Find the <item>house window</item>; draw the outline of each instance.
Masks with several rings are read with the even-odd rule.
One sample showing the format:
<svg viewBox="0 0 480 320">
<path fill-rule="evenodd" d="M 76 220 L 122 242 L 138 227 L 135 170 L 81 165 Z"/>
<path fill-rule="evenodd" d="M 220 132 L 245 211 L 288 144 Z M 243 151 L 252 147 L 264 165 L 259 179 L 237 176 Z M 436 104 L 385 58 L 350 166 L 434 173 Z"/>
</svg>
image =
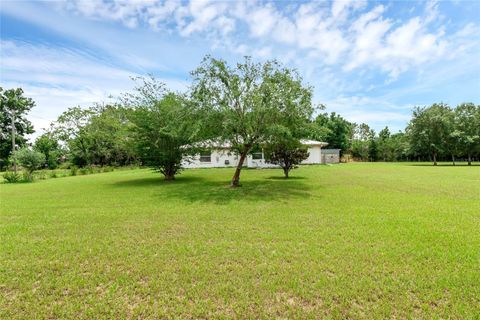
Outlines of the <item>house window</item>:
<svg viewBox="0 0 480 320">
<path fill-rule="evenodd" d="M 255 160 L 259 160 L 263 159 L 263 153 L 261 152 L 256 152 L 252 153 L 252 159 Z"/>
<path fill-rule="evenodd" d="M 211 162 L 211 153 L 209 152 L 201 152 L 200 155 L 200 162 Z"/>
</svg>

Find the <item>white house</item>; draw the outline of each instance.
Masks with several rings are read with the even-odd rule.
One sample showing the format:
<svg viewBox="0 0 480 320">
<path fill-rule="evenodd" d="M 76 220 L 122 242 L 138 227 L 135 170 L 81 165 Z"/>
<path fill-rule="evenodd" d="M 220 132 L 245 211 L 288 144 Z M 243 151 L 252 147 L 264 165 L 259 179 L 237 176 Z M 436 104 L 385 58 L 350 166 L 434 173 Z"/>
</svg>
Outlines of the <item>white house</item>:
<svg viewBox="0 0 480 320">
<path fill-rule="evenodd" d="M 184 160 L 182 164 L 185 168 L 199 168 L 222 167 L 232 167 L 237 165 L 238 163 L 239 156 L 233 152 L 231 150 L 228 144 L 223 144 L 214 147 L 209 151 Z M 322 157 L 321 148 L 327 146 L 328 143 L 311 140 L 301 140 L 302 145 L 308 146 L 309 157 L 301 163 L 304 164 L 322 164 Z M 263 152 L 258 152 L 247 156 L 244 165 L 250 168 L 260 168 L 277 167 L 275 165 L 265 162 Z"/>
</svg>

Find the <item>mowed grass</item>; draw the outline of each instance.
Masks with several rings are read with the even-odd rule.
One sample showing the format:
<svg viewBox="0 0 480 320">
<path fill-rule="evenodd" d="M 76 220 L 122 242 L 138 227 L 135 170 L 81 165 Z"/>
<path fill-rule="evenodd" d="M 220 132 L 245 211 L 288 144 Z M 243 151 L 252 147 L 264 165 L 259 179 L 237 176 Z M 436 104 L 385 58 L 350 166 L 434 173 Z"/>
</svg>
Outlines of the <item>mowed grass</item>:
<svg viewBox="0 0 480 320">
<path fill-rule="evenodd" d="M 245 170 L 242 174 L 242 188 L 232 189 L 227 186 L 234 169 L 201 169 L 184 171 L 175 182 L 163 182 L 160 175 L 145 169 L 45 180 L 31 184 L 1 185 L 0 318 L 76 318 L 80 319 L 119 318 L 366 318 L 451 318 L 464 319 L 480 317 L 480 167 L 441 167 L 378 163 L 303 167 L 293 172 L 290 180 L 283 180 L 281 170 Z"/>
</svg>

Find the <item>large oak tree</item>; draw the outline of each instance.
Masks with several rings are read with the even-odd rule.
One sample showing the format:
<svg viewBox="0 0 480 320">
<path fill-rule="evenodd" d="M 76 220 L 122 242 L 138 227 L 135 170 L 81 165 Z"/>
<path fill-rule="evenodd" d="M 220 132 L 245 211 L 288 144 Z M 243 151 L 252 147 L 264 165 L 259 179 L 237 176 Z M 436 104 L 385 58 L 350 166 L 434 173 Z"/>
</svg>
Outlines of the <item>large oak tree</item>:
<svg viewBox="0 0 480 320">
<path fill-rule="evenodd" d="M 294 129 L 297 123 L 303 123 L 310 118 L 313 111 L 312 102 L 312 88 L 303 85 L 302 80 L 296 71 L 284 67 L 275 61 L 268 61 L 264 63 L 255 63 L 248 57 L 241 63 L 231 66 L 224 61 L 207 56 L 196 70 L 192 73 L 193 77 L 192 96 L 194 102 L 204 110 L 208 111 L 216 121 L 211 124 L 215 127 L 219 141 L 229 143 L 232 150 L 238 154 L 239 160 L 234 174 L 231 181 L 231 186 L 240 186 L 240 174 L 246 158 L 253 148 L 261 144 L 267 143 L 273 132 L 281 126 L 287 129 Z"/>
</svg>

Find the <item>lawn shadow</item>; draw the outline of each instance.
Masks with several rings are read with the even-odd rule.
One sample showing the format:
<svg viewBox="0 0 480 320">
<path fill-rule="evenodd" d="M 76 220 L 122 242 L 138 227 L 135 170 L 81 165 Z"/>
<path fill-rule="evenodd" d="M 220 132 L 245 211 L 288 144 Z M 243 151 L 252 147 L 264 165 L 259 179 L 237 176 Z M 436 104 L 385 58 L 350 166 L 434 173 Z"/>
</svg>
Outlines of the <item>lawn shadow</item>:
<svg viewBox="0 0 480 320">
<path fill-rule="evenodd" d="M 129 180 L 125 180 L 119 181 L 114 183 L 115 186 L 122 187 L 144 187 L 153 186 L 157 187 L 165 185 L 166 186 L 174 184 L 179 185 L 196 182 L 203 181 L 204 179 L 203 177 L 193 176 L 184 176 L 178 175 L 175 180 L 167 181 L 164 179 L 162 175 L 158 175 L 158 176 L 139 179 Z"/>
<path fill-rule="evenodd" d="M 116 187 L 128 188 L 133 187 L 147 187 L 156 188 L 159 192 L 154 195 L 166 198 L 175 198 L 192 203 L 199 202 L 221 204 L 227 204 L 233 202 L 245 202 L 278 201 L 282 202 L 295 198 L 307 198 L 311 197 L 310 191 L 311 187 L 303 182 L 304 177 L 298 177 L 286 179 L 277 177 L 271 177 L 253 180 L 247 179 L 241 182 L 241 186 L 234 188 L 230 187 L 228 180 L 211 180 L 207 177 L 189 176 L 179 176 L 175 181 L 166 181 L 161 177 L 157 177 L 120 181 L 113 184 Z"/>
<path fill-rule="evenodd" d="M 480 166 L 480 163 L 473 163 L 469 166 L 467 163 L 459 162 L 461 163 L 456 163 L 456 165 L 454 165 L 451 163 L 438 163 L 437 166 L 433 165 L 433 163 L 412 163 L 406 165 L 408 166 L 429 167 L 469 167 Z"/>
<path fill-rule="evenodd" d="M 266 177 L 266 179 L 273 180 L 280 180 L 284 181 L 295 180 L 304 180 L 308 178 L 301 176 L 291 176 L 287 179 L 283 176 L 269 176 L 271 177 Z"/>
</svg>

